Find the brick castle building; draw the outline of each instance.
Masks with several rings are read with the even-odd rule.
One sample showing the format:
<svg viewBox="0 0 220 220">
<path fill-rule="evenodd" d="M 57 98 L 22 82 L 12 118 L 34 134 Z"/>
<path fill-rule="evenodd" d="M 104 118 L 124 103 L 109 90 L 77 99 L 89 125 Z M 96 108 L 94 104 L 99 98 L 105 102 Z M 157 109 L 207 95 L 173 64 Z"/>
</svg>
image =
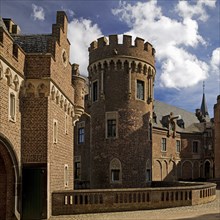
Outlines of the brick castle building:
<svg viewBox="0 0 220 220">
<path fill-rule="evenodd" d="M 52 33 L 41 35 L 22 35 L 18 26 L 10 19 L 0 19 L 0 171 L 0 219 L 42 219 L 50 218 L 52 211 L 52 192 L 67 192 L 76 188 L 131 188 L 148 186 L 152 180 L 164 180 L 171 181 L 181 179 L 220 178 L 219 150 L 220 138 L 220 109 L 219 96 L 214 109 L 214 120 L 209 120 L 204 94 L 201 108 L 194 114 L 167 104 L 154 100 L 155 60 L 155 51 L 151 43 L 144 43 L 144 39 L 136 38 L 134 46 L 130 36 L 124 36 L 122 45 L 118 43 L 117 35 L 109 35 L 109 42 L 103 37 L 92 43 L 89 49 L 89 72 L 88 83 L 79 73 L 78 64 L 69 64 L 69 54 L 70 44 L 67 38 L 67 18 L 64 12 L 57 12 L 56 23 L 52 25 Z M 64 201 L 64 204 L 72 201 Z"/>
</svg>

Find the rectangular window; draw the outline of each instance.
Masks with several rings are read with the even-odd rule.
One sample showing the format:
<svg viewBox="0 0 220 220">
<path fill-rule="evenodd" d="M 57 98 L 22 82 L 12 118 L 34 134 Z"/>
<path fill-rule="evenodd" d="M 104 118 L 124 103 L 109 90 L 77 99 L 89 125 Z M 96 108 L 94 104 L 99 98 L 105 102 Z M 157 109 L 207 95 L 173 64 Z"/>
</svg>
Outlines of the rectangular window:
<svg viewBox="0 0 220 220">
<path fill-rule="evenodd" d="M 92 98 L 93 102 L 97 101 L 98 99 L 98 83 L 96 80 L 94 83 L 93 81 L 92 88 Z"/>
<path fill-rule="evenodd" d="M 136 96 L 137 94 L 137 99 L 144 100 L 144 81 L 137 80 L 137 93 Z"/>
<path fill-rule="evenodd" d="M 65 134 L 68 134 L 68 129 L 69 125 L 68 120 L 68 116 L 69 115 L 65 114 Z"/>
<path fill-rule="evenodd" d="M 80 180 L 81 176 L 81 163 L 82 162 L 78 161 L 74 163 L 74 179 L 76 180 Z"/>
<path fill-rule="evenodd" d="M 64 186 L 67 187 L 68 187 L 69 183 L 68 185 L 69 182 L 69 179 L 68 166 L 66 163 L 64 166 Z"/>
<path fill-rule="evenodd" d="M 147 182 L 151 181 L 151 171 L 152 170 L 148 169 L 146 171 L 146 180 Z"/>
<path fill-rule="evenodd" d="M 176 152 L 180 153 L 181 149 L 180 140 L 176 140 Z"/>
<path fill-rule="evenodd" d="M 161 143 L 161 151 L 166 152 L 166 138 L 162 138 Z"/>
<path fill-rule="evenodd" d="M 198 141 L 193 141 L 192 152 L 194 153 L 198 153 L 198 149 L 199 145 Z"/>
<path fill-rule="evenodd" d="M 112 182 L 119 181 L 120 179 L 120 170 L 118 169 L 113 169 L 111 170 Z"/>
<path fill-rule="evenodd" d="M 107 137 L 116 137 L 116 119 L 108 119 L 107 122 Z"/>
<path fill-rule="evenodd" d="M 85 140 L 84 131 L 84 127 L 80 127 L 79 129 L 78 127 L 78 144 L 83 144 Z"/>
<path fill-rule="evenodd" d="M 58 121 L 57 120 L 53 120 L 53 143 L 57 143 L 58 141 Z"/>
<path fill-rule="evenodd" d="M 9 108 L 10 119 L 13 120 L 15 120 L 15 110 L 16 106 L 15 105 L 15 97 L 14 93 L 10 93 Z"/>
</svg>

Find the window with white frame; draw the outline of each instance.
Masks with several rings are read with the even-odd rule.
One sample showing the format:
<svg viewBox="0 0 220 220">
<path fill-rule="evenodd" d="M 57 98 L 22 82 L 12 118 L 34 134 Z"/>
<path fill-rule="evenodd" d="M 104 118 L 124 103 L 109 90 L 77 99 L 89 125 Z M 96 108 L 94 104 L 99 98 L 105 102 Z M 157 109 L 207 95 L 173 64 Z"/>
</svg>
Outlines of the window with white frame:
<svg viewBox="0 0 220 220">
<path fill-rule="evenodd" d="M 69 183 L 69 175 L 68 164 L 65 164 L 64 167 L 64 186 L 67 187 L 68 187 Z"/>
<path fill-rule="evenodd" d="M 118 136 L 118 113 L 116 112 L 106 112 L 106 138 L 117 138 Z"/>
<path fill-rule="evenodd" d="M 166 138 L 162 138 L 161 141 L 161 150 L 162 152 L 166 152 Z"/>
<path fill-rule="evenodd" d="M 55 145 L 58 141 L 58 121 L 54 119 L 53 122 L 53 143 L 55 143 Z"/>
<path fill-rule="evenodd" d="M 137 99 L 144 100 L 144 81 L 138 80 L 137 79 L 136 93 L 136 95 Z"/>
<path fill-rule="evenodd" d="M 16 109 L 16 97 L 14 93 L 12 92 L 10 92 L 9 97 L 9 119 L 13 121 L 15 121 Z"/>
<path fill-rule="evenodd" d="M 181 149 L 181 144 L 180 140 L 176 140 L 176 152 L 179 153 L 180 153 Z"/>
</svg>

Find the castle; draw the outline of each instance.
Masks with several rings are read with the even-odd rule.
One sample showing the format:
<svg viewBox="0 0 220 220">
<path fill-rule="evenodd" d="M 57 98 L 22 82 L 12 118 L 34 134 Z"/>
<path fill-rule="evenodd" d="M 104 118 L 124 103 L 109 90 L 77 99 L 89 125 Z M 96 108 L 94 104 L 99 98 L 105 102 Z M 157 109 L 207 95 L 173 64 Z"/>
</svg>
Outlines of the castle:
<svg viewBox="0 0 220 220">
<path fill-rule="evenodd" d="M 88 82 L 79 73 L 78 64 L 69 64 L 69 54 L 70 44 L 67 38 L 67 29 L 68 21 L 65 12 L 57 12 L 56 23 L 52 25 L 52 33 L 47 35 L 22 35 L 18 26 L 10 19 L 0 19 L 0 174 L 0 219 L 46 219 L 52 215 L 53 206 L 54 192 L 68 192 L 74 189 L 85 188 L 97 189 L 110 188 L 142 188 L 150 186 L 151 181 L 167 181 L 205 179 L 220 179 L 220 163 L 218 159 L 220 155 L 220 95 L 214 108 L 214 120 L 209 120 L 204 93 L 201 109 L 197 110 L 196 115 L 170 105 L 154 100 L 155 60 L 155 50 L 152 45 L 139 38 L 135 39 L 133 46 L 131 36 L 123 36 L 123 43 L 119 45 L 117 35 L 109 35 L 109 43 L 104 36 L 91 43 L 89 50 L 89 73 Z M 62 204 L 73 203 L 72 197 L 63 196 Z M 98 201 L 103 204 L 102 196 Z M 149 193 L 146 200 L 150 202 Z M 210 196 L 215 192 L 210 190 Z"/>
</svg>

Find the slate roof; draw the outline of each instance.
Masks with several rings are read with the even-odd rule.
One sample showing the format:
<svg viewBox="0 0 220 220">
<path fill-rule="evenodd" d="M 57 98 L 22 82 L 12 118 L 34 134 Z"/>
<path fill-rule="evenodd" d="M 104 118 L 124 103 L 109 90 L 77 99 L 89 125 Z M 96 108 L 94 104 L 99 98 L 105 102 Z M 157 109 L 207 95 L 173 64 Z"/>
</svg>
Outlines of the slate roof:
<svg viewBox="0 0 220 220">
<path fill-rule="evenodd" d="M 156 113 L 157 119 L 157 123 L 155 123 L 154 122 L 153 127 L 158 128 L 166 128 L 162 122 L 163 115 L 164 116 L 170 115 L 170 114 L 172 111 L 174 115 L 180 115 L 184 123 L 184 128 L 179 127 L 177 124 L 176 129 L 179 132 L 185 132 L 190 133 L 203 132 L 205 127 L 204 123 L 200 123 L 195 114 L 196 113 L 189 112 L 183 109 L 167 104 L 157 100 L 155 100 L 154 103 L 154 112 Z"/>
<path fill-rule="evenodd" d="M 15 43 L 16 43 L 27 53 L 47 53 L 47 46 L 48 40 L 53 36 L 49 35 L 12 35 L 12 36 L 14 39 Z"/>
</svg>

